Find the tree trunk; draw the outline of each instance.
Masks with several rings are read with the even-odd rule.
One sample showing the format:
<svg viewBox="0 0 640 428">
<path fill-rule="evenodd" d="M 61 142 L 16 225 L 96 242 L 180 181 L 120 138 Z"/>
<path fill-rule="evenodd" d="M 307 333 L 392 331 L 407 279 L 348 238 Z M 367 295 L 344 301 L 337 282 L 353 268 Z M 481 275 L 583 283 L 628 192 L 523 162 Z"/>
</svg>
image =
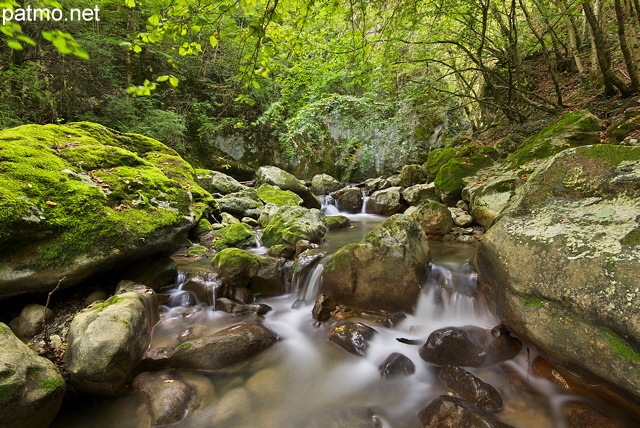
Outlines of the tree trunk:
<svg viewBox="0 0 640 428">
<path fill-rule="evenodd" d="M 558 5 L 563 15 L 563 21 L 568 33 L 569 37 L 569 51 L 571 56 L 573 57 L 576 68 L 579 74 L 583 74 L 585 70 L 584 66 L 581 59 L 579 55 L 579 41 L 575 30 L 574 25 L 568 13 L 566 6 L 563 1 L 559 1 Z"/>
<path fill-rule="evenodd" d="M 625 28 L 627 25 L 628 18 L 626 12 L 627 12 L 621 3 L 621 0 L 615 0 L 614 5 L 618 26 L 617 24 L 619 41 L 631 83 L 630 88 L 633 92 L 637 92 L 640 87 L 640 78 L 637 65 L 634 61 L 631 51 L 627 42 L 627 37 L 625 34 Z M 629 26 L 633 31 L 633 27 L 629 21 Z"/>
</svg>

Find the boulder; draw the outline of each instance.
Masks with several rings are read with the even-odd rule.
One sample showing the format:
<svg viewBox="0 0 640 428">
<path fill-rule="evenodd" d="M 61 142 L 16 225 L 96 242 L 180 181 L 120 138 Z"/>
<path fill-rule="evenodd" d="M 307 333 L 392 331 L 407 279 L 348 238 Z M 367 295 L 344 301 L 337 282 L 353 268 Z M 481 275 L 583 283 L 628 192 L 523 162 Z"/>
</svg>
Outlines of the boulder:
<svg viewBox="0 0 640 428">
<path fill-rule="evenodd" d="M 155 257 L 147 262 L 135 267 L 123 274 L 123 278 L 142 284 L 156 291 L 165 286 L 174 284 L 178 273 L 178 268 L 177 264 L 172 258 L 168 257 Z"/>
<path fill-rule="evenodd" d="M 422 427 L 426 428 L 433 427 L 471 427 L 494 428 L 514 428 L 504 423 L 499 420 L 492 414 L 478 406 L 460 398 L 447 396 L 442 395 L 434 400 L 426 407 L 419 412 L 419 417 Z"/>
<path fill-rule="evenodd" d="M 516 199 L 525 181 L 513 173 L 503 173 L 497 172 L 493 174 L 485 176 L 481 182 L 473 182 L 466 186 L 462 194 L 465 199 L 469 201 L 470 213 L 474 220 L 482 226 L 488 229 L 496 217 L 509 206 L 510 203 Z"/>
<path fill-rule="evenodd" d="M 212 194 L 218 193 L 224 195 L 231 193 L 238 192 L 246 188 L 235 179 L 221 172 L 203 169 L 195 169 L 196 179 L 199 185 L 208 192 Z"/>
<path fill-rule="evenodd" d="M 69 328 L 67 350 L 64 357 L 65 365 L 70 374 L 70 382 L 75 390 L 98 395 L 117 395 L 122 392 L 137 363 L 141 360 L 151 341 L 151 331 L 158 319 L 156 294 L 152 290 L 142 286 L 130 286 L 121 293 L 113 296 L 104 302 L 91 306 L 76 314 Z"/>
<path fill-rule="evenodd" d="M 480 153 L 476 153 L 469 156 L 452 158 L 440 168 L 437 175 L 434 180 L 434 184 L 440 196 L 442 202 L 450 206 L 454 206 L 457 201 L 461 199 L 462 191 L 475 174 L 483 169 L 489 167 L 495 163 L 490 155 Z"/>
<path fill-rule="evenodd" d="M 222 297 L 217 299 L 216 302 L 215 309 L 234 315 L 251 314 L 263 315 L 269 312 L 272 308 L 266 304 L 258 303 L 251 303 L 247 304 L 238 302 L 237 301 Z"/>
<path fill-rule="evenodd" d="M 376 334 L 376 330 L 364 324 L 357 322 L 348 322 L 335 327 L 329 335 L 329 341 L 339 346 L 348 352 L 356 355 L 363 356 L 366 354 L 366 350 L 368 346 L 368 341 Z"/>
<path fill-rule="evenodd" d="M 414 306 L 422 285 L 428 275 L 430 256 L 427 239 L 416 220 L 403 214 L 396 214 L 386 220 L 369 233 L 358 243 L 349 244 L 339 249 L 325 264 L 322 286 L 322 292 L 340 303 L 360 309 L 396 312 L 411 310 Z"/>
<path fill-rule="evenodd" d="M 481 157 L 489 157 L 494 160 L 498 160 L 499 154 L 495 148 L 487 146 L 480 146 L 468 145 L 461 147 L 447 147 L 434 150 L 431 151 L 427 160 L 422 167 L 427 179 L 431 181 L 435 179 L 444 165 L 445 165 L 450 161 L 457 158 L 469 158 L 475 155 L 481 155 Z"/>
<path fill-rule="evenodd" d="M 453 226 L 453 220 L 450 210 L 444 205 L 437 202 L 428 202 L 428 203 L 420 205 L 411 214 L 412 217 L 416 219 L 424 233 L 428 235 L 444 235 L 450 232 Z"/>
<path fill-rule="evenodd" d="M 48 292 L 59 284 L 61 288 L 68 287 L 98 272 L 148 256 L 174 250 L 198 219 L 215 204 L 211 196 L 196 183 L 194 169 L 173 150 L 153 139 L 133 134 L 122 134 L 97 124 L 81 122 L 64 125 L 28 125 L 0 131 L 3 165 L 0 175 L 0 211 L 4 214 L 0 223 L 0 298 L 29 292 Z"/>
<path fill-rule="evenodd" d="M 39 356 L 16 337 L 7 325 L 0 323 L 0 385 L 0 426 L 7 427 L 47 427 L 55 417 L 62 403 L 66 388 L 64 379 L 51 361 Z"/>
<path fill-rule="evenodd" d="M 352 188 L 344 188 L 337 191 L 332 194 L 332 197 L 336 200 L 338 209 L 342 212 L 355 213 L 360 213 L 362 210 L 363 200 L 362 193 L 360 189 L 351 187 Z"/>
<path fill-rule="evenodd" d="M 387 357 L 383 363 L 379 367 L 382 378 L 387 378 L 401 376 L 407 376 L 413 374 L 415 371 L 415 365 L 411 359 L 400 353 L 394 352 Z"/>
<path fill-rule="evenodd" d="M 625 110 L 622 116 L 613 122 L 607 129 L 608 134 L 614 141 L 621 142 L 623 141 L 635 131 L 640 130 L 640 107 L 633 107 Z"/>
<path fill-rule="evenodd" d="M 448 327 L 439 329 L 432 332 L 419 352 L 421 358 L 426 361 L 441 366 L 450 365 L 472 367 L 485 367 L 513 358 L 520 350 L 522 345 L 519 340 L 507 334 L 494 335 L 490 329 L 486 329 L 476 326 L 471 325 L 462 327 Z"/>
<path fill-rule="evenodd" d="M 225 195 L 224 197 L 216 200 L 216 201 L 221 212 L 230 214 L 237 218 L 248 217 L 258 219 L 264 206 L 255 190 L 248 188 L 242 191 Z"/>
<path fill-rule="evenodd" d="M 341 215 L 331 216 L 326 217 L 327 225 L 328 230 L 337 230 L 351 227 L 350 221 L 348 217 Z"/>
<path fill-rule="evenodd" d="M 434 201 L 438 202 L 440 199 L 434 183 L 430 183 L 426 184 L 419 184 L 405 188 L 402 192 L 402 195 L 405 201 L 410 205 L 417 205 L 429 202 L 430 201 Z"/>
<path fill-rule="evenodd" d="M 248 225 L 244 223 L 235 223 L 213 232 L 212 233 L 210 246 L 215 249 L 222 249 L 232 247 L 243 248 L 252 247 L 256 245 L 255 237 L 252 228 Z M 209 244 L 209 239 L 205 239 L 203 243 L 205 245 Z"/>
<path fill-rule="evenodd" d="M 452 391 L 462 398 L 486 409 L 493 412 L 500 410 L 503 405 L 502 398 L 496 389 L 462 368 L 454 366 L 445 366 L 440 369 L 438 377 Z"/>
<path fill-rule="evenodd" d="M 400 173 L 400 177 L 399 186 L 404 187 L 408 187 L 424 183 L 426 181 L 426 177 L 423 171 L 421 166 L 416 164 L 412 164 L 403 166 Z"/>
<path fill-rule="evenodd" d="M 271 203 L 279 207 L 288 205 L 299 206 L 303 204 L 302 198 L 295 193 L 289 190 L 282 190 L 275 186 L 267 184 L 263 184 L 256 189 L 258 196 L 266 203 Z"/>
<path fill-rule="evenodd" d="M 544 356 L 561 367 L 568 367 L 584 376 L 591 375 L 618 386 L 633 397 L 628 403 L 637 402 L 640 397 L 640 380 L 637 369 L 640 359 L 640 307 L 635 303 L 640 296 L 640 277 L 637 273 L 640 256 L 640 148 L 601 144 L 565 150 L 541 165 L 524 186 L 520 197 L 494 224 L 482 239 L 474 263 L 479 274 L 479 284 L 499 319 L 515 334 L 541 351 Z"/>
<path fill-rule="evenodd" d="M 137 376 L 132 383 L 133 390 L 144 400 L 152 417 L 152 426 L 173 424 L 182 420 L 196 405 L 196 389 L 186 381 L 177 372 L 165 370 L 160 372 L 150 373 L 144 373 Z"/>
<path fill-rule="evenodd" d="M 270 221 L 263 231 L 262 240 L 265 246 L 269 247 L 278 244 L 285 244 L 294 247 L 299 240 L 304 239 L 314 243 L 319 243 L 324 236 L 326 231 L 326 218 L 324 213 L 317 209 L 307 209 L 302 207 L 284 206 L 279 208 L 273 215 Z"/>
<path fill-rule="evenodd" d="M 171 367 L 211 371 L 220 370 L 239 363 L 244 362 L 274 345 L 279 339 L 278 335 L 258 321 L 252 321 L 238 324 L 193 341 L 188 341 L 178 345 L 168 359 L 168 363 Z"/>
<path fill-rule="evenodd" d="M 54 312 L 50 309 L 38 304 L 27 304 L 22 310 L 19 316 L 11 321 L 9 325 L 13 332 L 19 337 L 25 339 L 30 338 L 39 333 L 43 330 L 45 325 L 51 322 L 55 316 Z"/>
<path fill-rule="evenodd" d="M 382 177 L 376 177 L 378 178 L 373 178 L 365 180 L 364 185 L 364 190 L 367 195 L 369 195 L 378 190 L 381 190 L 392 186 L 390 182 L 386 179 Z"/>
<path fill-rule="evenodd" d="M 316 195 L 325 195 L 336 191 L 342 188 L 341 184 L 333 177 L 327 174 L 317 174 L 312 178 L 311 185 L 311 191 Z"/>
<path fill-rule="evenodd" d="M 282 190 L 288 190 L 293 192 L 302 198 L 305 207 L 320 209 L 321 207 L 321 203 L 313 193 L 306 187 L 304 183 L 299 180 L 291 174 L 281 169 L 274 166 L 261 166 L 256 173 L 256 185 L 269 184 L 277 187 Z"/>
<path fill-rule="evenodd" d="M 374 192 L 366 202 L 366 212 L 374 214 L 386 215 L 390 215 L 404 211 L 404 204 L 402 198 L 402 187 L 391 187 L 386 189 Z"/>
<path fill-rule="evenodd" d="M 241 249 L 234 248 L 230 248 L 221 251 L 214 256 L 211 262 L 212 269 L 218 276 L 221 281 L 223 286 L 233 288 L 249 288 L 255 293 L 278 294 L 284 291 L 285 287 L 284 263 L 285 259 L 278 259 L 260 256 Z"/>
<path fill-rule="evenodd" d="M 338 302 L 324 294 L 320 294 L 317 298 L 314 304 L 312 311 L 312 315 L 313 319 L 321 322 L 325 321 L 330 318 L 333 311 L 335 311 L 337 306 L 338 306 Z"/>
</svg>

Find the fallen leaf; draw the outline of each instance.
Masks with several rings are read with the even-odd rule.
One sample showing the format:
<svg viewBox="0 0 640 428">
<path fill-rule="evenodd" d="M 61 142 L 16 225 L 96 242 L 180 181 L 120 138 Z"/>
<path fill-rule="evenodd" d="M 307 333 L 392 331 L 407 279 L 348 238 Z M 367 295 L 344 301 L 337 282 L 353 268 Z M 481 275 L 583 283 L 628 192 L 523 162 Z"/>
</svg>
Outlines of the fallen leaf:
<svg viewBox="0 0 640 428">
<path fill-rule="evenodd" d="M 58 204 L 56 203 L 48 200 L 44 203 L 47 205 L 51 206 L 55 206 Z"/>
</svg>

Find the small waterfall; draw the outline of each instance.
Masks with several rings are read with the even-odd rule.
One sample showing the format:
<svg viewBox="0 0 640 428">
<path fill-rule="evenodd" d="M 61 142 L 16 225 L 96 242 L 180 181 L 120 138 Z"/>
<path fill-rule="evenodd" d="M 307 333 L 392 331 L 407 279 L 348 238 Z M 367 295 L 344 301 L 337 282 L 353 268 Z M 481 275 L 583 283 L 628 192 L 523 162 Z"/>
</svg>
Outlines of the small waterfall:
<svg viewBox="0 0 640 428">
<path fill-rule="evenodd" d="M 362 207 L 360 212 L 361 214 L 365 214 L 367 213 L 366 208 L 367 203 L 370 198 L 370 196 L 366 195 L 364 191 L 362 194 Z"/>
<path fill-rule="evenodd" d="M 171 307 L 183 307 L 192 306 L 198 304 L 215 307 L 215 302 L 217 298 L 221 283 L 216 274 L 212 272 L 203 270 L 198 270 L 190 271 L 187 270 L 183 271 L 179 271 L 176 278 L 176 287 L 169 291 L 170 297 L 167 303 Z"/>
<path fill-rule="evenodd" d="M 268 248 L 262 244 L 262 230 L 254 230 L 254 238 L 256 243 L 255 247 L 247 249 L 251 252 L 255 254 L 260 255 L 266 254 Z"/>
<path fill-rule="evenodd" d="M 319 197 L 321 204 L 321 209 L 325 214 L 327 216 L 332 216 L 341 215 L 337 205 L 337 201 L 329 195 L 324 195 Z"/>
<path fill-rule="evenodd" d="M 316 263 L 309 271 L 302 274 L 298 273 L 294 274 L 292 280 L 291 289 L 292 298 L 297 301 L 303 301 L 305 304 L 309 305 L 313 303 L 318 295 L 321 284 L 324 267 L 321 263 Z"/>
</svg>

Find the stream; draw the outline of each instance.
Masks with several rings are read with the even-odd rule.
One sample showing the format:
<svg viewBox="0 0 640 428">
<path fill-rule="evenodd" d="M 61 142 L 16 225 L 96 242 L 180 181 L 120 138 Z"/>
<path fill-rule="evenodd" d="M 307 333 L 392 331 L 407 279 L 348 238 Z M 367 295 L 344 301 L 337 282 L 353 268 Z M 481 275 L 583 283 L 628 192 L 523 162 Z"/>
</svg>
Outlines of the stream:
<svg viewBox="0 0 640 428">
<path fill-rule="evenodd" d="M 239 370 L 212 374 L 193 372 L 183 372 L 199 388 L 199 406 L 181 422 L 171 426 L 184 427 L 274 428 L 279 427 L 363 427 L 357 416 L 371 409 L 381 427 L 408 428 L 420 427 L 416 414 L 433 399 L 449 392 L 437 376 L 436 367 L 423 361 L 418 355 L 419 345 L 400 343 L 397 338 L 418 339 L 422 343 L 432 331 L 442 327 L 472 325 L 491 328 L 498 324 L 476 291 L 477 276 L 468 262 L 475 248 L 471 245 L 450 242 L 430 241 L 432 263 L 430 277 L 424 285 L 415 312 L 390 329 L 363 319 L 379 333 L 370 341 L 365 357 L 351 355 L 327 340 L 331 327 L 317 324 L 310 314 L 322 276 L 321 262 L 303 278 L 294 278 L 295 287 L 287 295 L 258 299 L 274 309 L 264 316 L 264 323 L 281 337 L 281 341 Z M 536 355 L 524 346 L 519 355 L 513 360 L 486 368 L 468 370 L 496 388 L 502 396 L 505 408 L 496 415 L 503 421 L 519 428 L 565 427 L 564 406 L 570 402 L 585 402 L 586 399 L 531 374 L 530 363 Z M 195 335 L 204 335 L 252 318 L 257 315 L 231 315 L 199 303 L 190 307 L 180 306 L 178 286 L 170 306 L 161 306 L 161 319 L 154 329 L 151 347 L 178 346 L 180 333 L 188 331 Z M 115 398 L 80 399 L 79 408 L 61 413 L 52 427 L 145 427 L 151 425 L 142 402 L 132 393 Z M 362 213 L 348 215 L 352 228 L 326 233 L 327 242 L 319 248 L 330 253 L 349 242 L 358 242 L 363 235 L 382 221 L 384 217 Z M 399 352 L 411 359 L 416 367 L 414 375 L 382 379 L 379 366 L 392 352 Z M 600 402 L 588 403 L 615 418 L 615 410 Z M 183 267 L 177 285 L 189 275 L 183 269 L 203 266 L 201 261 Z M 354 415 L 354 424 L 344 423 Z"/>
</svg>

